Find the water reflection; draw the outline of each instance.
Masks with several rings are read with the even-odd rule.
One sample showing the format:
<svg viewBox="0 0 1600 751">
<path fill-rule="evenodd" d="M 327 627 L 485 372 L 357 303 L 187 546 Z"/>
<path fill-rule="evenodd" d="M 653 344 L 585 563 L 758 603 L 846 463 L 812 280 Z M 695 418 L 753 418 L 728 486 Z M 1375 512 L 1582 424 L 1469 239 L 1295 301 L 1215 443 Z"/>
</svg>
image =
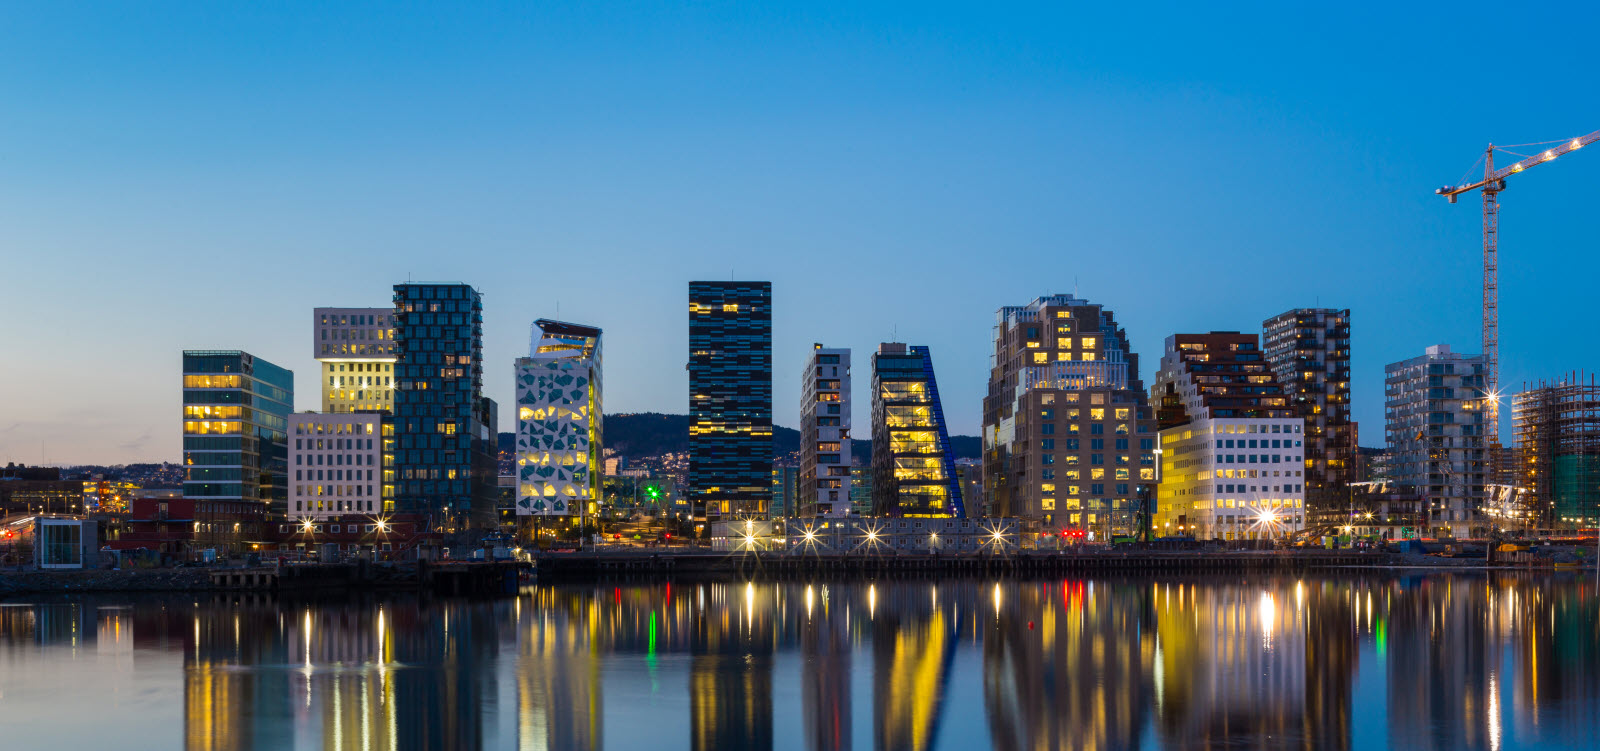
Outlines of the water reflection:
<svg viewBox="0 0 1600 751">
<path fill-rule="evenodd" d="M 0 722 L 10 743 L 188 749 L 680 748 L 703 749 L 938 749 L 1310 748 L 1483 749 L 1586 747 L 1600 728 L 1600 600 L 1592 580 L 1566 576 L 1440 575 L 1406 577 L 1123 579 L 1031 581 L 917 581 L 544 586 L 504 601 L 390 599 L 300 603 L 244 598 L 77 598 L 0 605 Z M 87 706 L 98 722 L 81 722 Z"/>
</svg>

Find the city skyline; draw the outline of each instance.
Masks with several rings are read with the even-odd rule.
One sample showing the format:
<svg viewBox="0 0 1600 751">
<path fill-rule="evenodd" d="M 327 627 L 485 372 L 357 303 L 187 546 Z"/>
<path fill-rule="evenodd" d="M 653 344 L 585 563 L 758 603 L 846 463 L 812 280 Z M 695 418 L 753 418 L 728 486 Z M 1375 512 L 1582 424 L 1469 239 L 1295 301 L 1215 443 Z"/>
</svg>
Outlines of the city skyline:
<svg viewBox="0 0 1600 751">
<path fill-rule="evenodd" d="M 1354 318 L 1352 413 L 1365 446 L 1382 445 L 1383 368 L 1439 345 L 1479 353 L 1480 218 L 1473 199 L 1451 207 L 1430 191 L 1459 177 L 1486 144 L 1572 137 L 1600 125 L 1600 106 L 1570 89 L 1595 11 L 1576 7 L 1541 40 L 1508 38 L 1501 53 L 1519 63 L 1484 71 L 1441 67 L 1475 31 L 1474 13 L 1335 18 L 1325 40 L 1274 34 L 1269 22 L 1243 14 L 1179 8 L 1133 25 L 1110 9 L 999 12 L 935 8 L 914 19 L 871 7 L 845 11 L 712 7 L 621 22 L 596 9 L 462 10 L 447 24 L 332 8 L 312 19 L 299 7 L 176 17 L 148 7 L 110 17 L 91 9 L 35 7 L 6 16 L 17 61 L 0 79 L 0 96 L 29 104 L 0 127 L 9 151 L 0 193 L 0 248 L 15 287 L 2 299 L 9 367 L 0 368 L 0 458 L 55 464 L 180 460 L 178 351 L 242 349 L 295 372 L 296 410 L 318 409 L 318 363 L 304 353 L 305 320 L 317 306 L 383 306 L 396 282 L 458 279 L 484 292 L 485 396 L 513 404 L 511 368 L 533 319 L 583 320 L 606 330 L 611 411 L 687 413 L 682 283 L 725 276 L 773 281 L 774 422 L 797 428 L 798 374 L 815 340 L 864 352 L 889 339 L 931 346 L 953 434 L 979 434 L 993 309 L 1010 301 L 1073 291 L 1116 310 L 1135 351 L 1151 364 L 1173 332 L 1259 331 L 1259 322 L 1293 307 L 1351 308 Z M 1600 266 L 1582 189 L 1600 168 L 1586 152 L 1518 182 L 1501 199 L 1502 390 L 1592 367 L 1580 328 L 1544 325 L 1571 315 Z M 119 363 L 115 389 L 81 369 L 21 367 L 27 357 L 66 359 L 70 347 Z M 194 315 L 225 276 L 250 280 L 252 308 L 237 315 Z M 886 278 L 921 288 L 936 305 L 912 308 L 881 292 Z M 848 274 L 816 275 L 818 255 L 848 259 Z M 1486 91 L 1514 93 L 1520 108 L 1484 108 Z M 544 276 L 531 293 L 523 268 Z M 240 34 L 258 44 L 240 55 Z"/>
</svg>

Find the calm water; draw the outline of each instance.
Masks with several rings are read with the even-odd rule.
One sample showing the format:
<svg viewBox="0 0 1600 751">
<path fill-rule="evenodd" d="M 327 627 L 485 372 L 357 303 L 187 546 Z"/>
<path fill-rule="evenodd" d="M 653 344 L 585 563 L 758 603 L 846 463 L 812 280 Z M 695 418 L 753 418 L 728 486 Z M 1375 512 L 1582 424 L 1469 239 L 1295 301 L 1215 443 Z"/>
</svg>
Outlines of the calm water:
<svg viewBox="0 0 1600 751">
<path fill-rule="evenodd" d="M 1403 577 L 1083 579 L 998 583 L 990 581 L 539 587 L 501 601 L 378 599 L 314 603 L 203 597 L 83 597 L 0 603 L 0 747 L 128 749 L 471 749 L 983 749 L 1129 748 L 1468 749 L 1595 748 L 1600 731 L 1600 601 L 1592 578 L 1429 574 Z"/>
</svg>

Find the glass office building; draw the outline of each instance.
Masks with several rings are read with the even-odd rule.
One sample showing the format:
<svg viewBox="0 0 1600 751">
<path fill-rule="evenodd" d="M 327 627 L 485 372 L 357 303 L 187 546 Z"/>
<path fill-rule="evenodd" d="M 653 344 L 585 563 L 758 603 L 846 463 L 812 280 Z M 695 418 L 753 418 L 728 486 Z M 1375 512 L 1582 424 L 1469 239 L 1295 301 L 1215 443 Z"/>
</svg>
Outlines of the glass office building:
<svg viewBox="0 0 1600 751">
<path fill-rule="evenodd" d="M 264 510 L 278 517 L 286 512 L 288 480 L 287 419 L 293 408 L 293 372 L 241 351 L 183 351 L 183 404 L 184 498 L 198 500 L 209 510 L 221 513 L 252 513 Z"/>
<path fill-rule="evenodd" d="M 448 527 L 467 525 L 488 527 L 494 525 L 497 488 L 496 406 L 482 395 L 482 301 L 479 292 L 462 283 L 407 283 L 394 286 L 395 341 L 397 345 L 394 404 L 395 468 L 394 511 L 429 514 Z"/>
<path fill-rule="evenodd" d="M 962 494 L 928 347 L 883 342 L 873 357 L 872 420 L 873 514 L 883 516 L 965 516 Z"/>
<path fill-rule="evenodd" d="M 701 282 L 689 283 L 689 340 L 690 432 L 689 493 L 695 516 L 711 522 L 729 519 L 765 519 L 771 496 L 772 449 L 771 290 L 770 282 Z"/>
</svg>

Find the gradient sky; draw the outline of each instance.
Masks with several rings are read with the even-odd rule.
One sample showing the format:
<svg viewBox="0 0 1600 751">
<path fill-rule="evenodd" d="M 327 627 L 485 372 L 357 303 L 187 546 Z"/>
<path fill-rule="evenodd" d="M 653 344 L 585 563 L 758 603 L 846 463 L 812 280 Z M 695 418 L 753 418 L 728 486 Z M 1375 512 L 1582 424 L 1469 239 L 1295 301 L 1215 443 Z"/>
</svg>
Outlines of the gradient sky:
<svg viewBox="0 0 1600 751">
<path fill-rule="evenodd" d="M 116 463 L 180 458 L 180 349 L 240 348 L 296 371 L 298 409 L 320 406 L 310 338 L 313 306 L 385 306 L 396 280 L 465 280 L 485 293 L 486 390 L 505 406 L 532 319 L 555 315 L 606 329 L 606 411 L 686 412 L 687 280 L 742 278 L 774 281 L 776 422 L 796 424 L 802 362 L 812 342 L 856 348 L 857 425 L 867 424 L 868 351 L 890 337 L 931 346 L 953 432 L 978 433 L 995 308 L 1065 291 L 1110 306 L 1131 336 L 1148 383 L 1168 333 L 1259 329 L 1262 319 L 1296 306 L 1352 307 L 1355 411 L 1364 445 L 1382 445 L 1382 367 L 1439 342 L 1478 351 L 1481 218 L 1476 195 L 1452 207 L 1430 191 L 1461 177 L 1488 142 L 1520 143 L 1570 137 L 1600 128 L 1592 70 L 1599 5 L 1266 5 L 831 3 L 161 3 L 4 3 L 0 14 L 0 462 Z M 1582 151 L 1514 178 L 1502 199 L 1502 354 L 1507 385 L 1595 366 L 1597 338 L 1585 315 L 1599 266 L 1593 188 L 1600 179 L 1600 155 Z"/>
</svg>

